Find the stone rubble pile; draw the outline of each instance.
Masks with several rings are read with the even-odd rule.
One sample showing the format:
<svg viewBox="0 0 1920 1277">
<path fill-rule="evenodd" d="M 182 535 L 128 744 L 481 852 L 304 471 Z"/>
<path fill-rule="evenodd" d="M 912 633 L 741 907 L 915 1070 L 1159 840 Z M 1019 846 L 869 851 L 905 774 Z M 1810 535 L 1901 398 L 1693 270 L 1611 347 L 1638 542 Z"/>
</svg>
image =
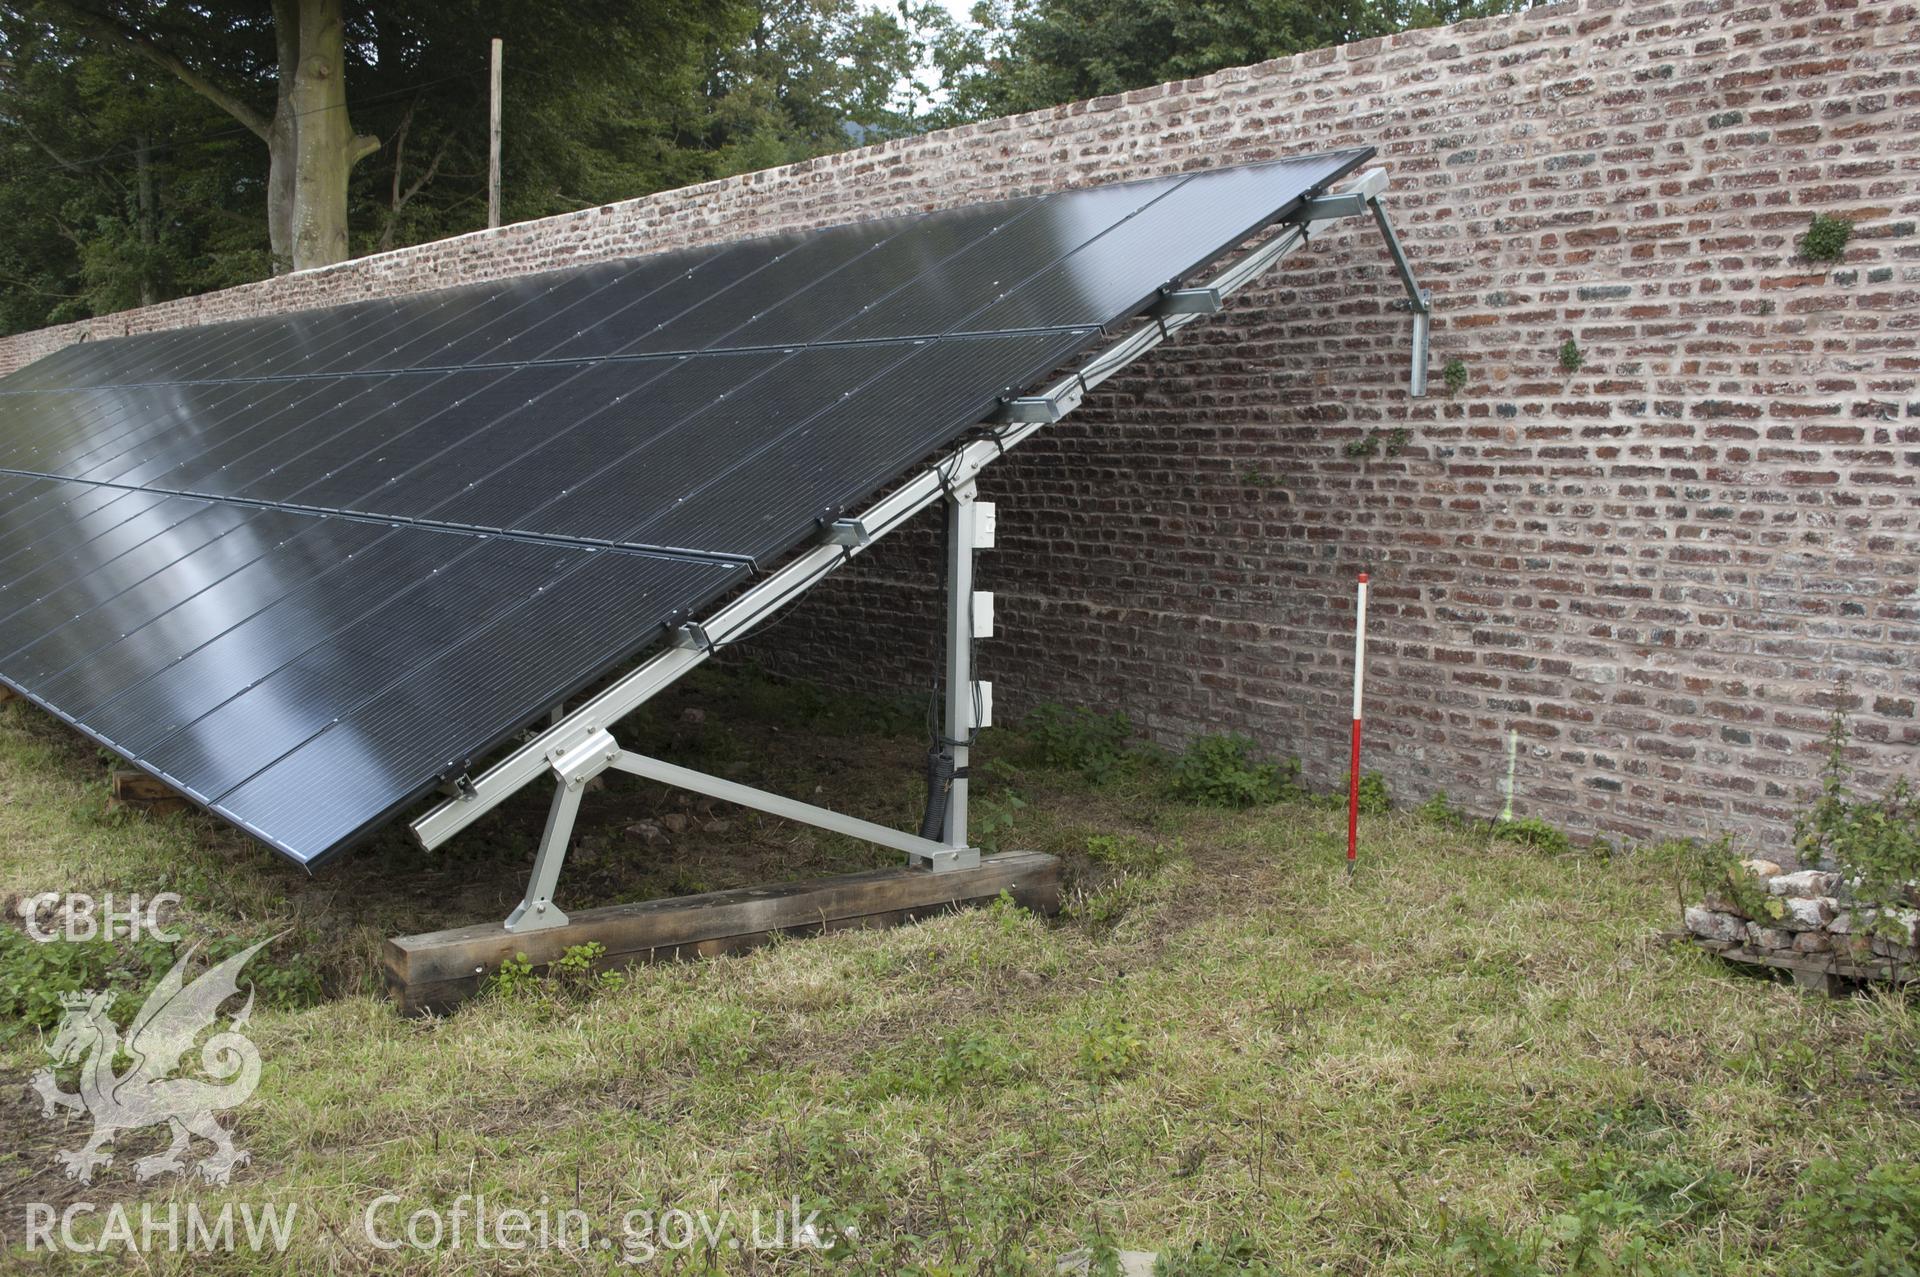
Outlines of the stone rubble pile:
<svg viewBox="0 0 1920 1277">
<path fill-rule="evenodd" d="M 1746 860 L 1733 872 L 1744 877 L 1743 889 L 1709 893 L 1702 904 L 1685 909 L 1685 930 L 1704 939 L 1741 945 L 1769 954 L 1813 958 L 1828 955 L 1840 961 L 1864 965 L 1920 963 L 1920 909 L 1873 909 L 1853 903 L 1840 874 L 1817 869 L 1788 873 L 1771 861 Z"/>
</svg>

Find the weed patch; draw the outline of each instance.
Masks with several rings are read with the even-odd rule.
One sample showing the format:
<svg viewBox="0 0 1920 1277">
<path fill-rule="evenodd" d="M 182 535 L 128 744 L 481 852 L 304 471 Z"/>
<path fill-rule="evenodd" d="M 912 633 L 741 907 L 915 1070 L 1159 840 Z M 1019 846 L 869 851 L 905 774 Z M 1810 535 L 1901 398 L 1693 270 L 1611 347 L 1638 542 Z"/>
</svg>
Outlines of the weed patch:
<svg viewBox="0 0 1920 1277">
<path fill-rule="evenodd" d="M 1145 1052 L 1145 1045 L 1131 1019 L 1120 1012 L 1112 1012 L 1088 1022 L 1079 1045 L 1079 1063 L 1082 1074 L 1094 1082 L 1111 1082 L 1127 1076 L 1137 1068 Z"/>
<path fill-rule="evenodd" d="M 186 951 L 188 941 L 165 941 L 148 937 L 132 940 L 37 941 L 23 932 L 0 926 L 0 1039 L 10 1030 L 55 1028 L 64 1014 L 62 996 L 87 990 L 107 990 L 117 994 L 108 1014 L 124 1028 L 137 1013 L 152 989 Z M 289 1009 L 312 1006 L 323 998 L 320 974 L 299 955 L 296 944 L 283 942 L 284 955 L 265 950 L 249 963 L 242 976 L 243 986 L 252 986 L 259 1005 Z M 222 936 L 197 944 L 197 965 L 216 963 L 267 937 Z"/>
<path fill-rule="evenodd" d="M 1796 850 L 1803 863 L 1835 867 L 1850 884 L 1854 899 L 1873 908 L 1898 908 L 1920 903 L 1920 800 L 1906 777 L 1898 778 L 1881 798 L 1860 797 L 1850 786 L 1851 769 L 1847 757 L 1850 735 L 1845 716 L 1836 714 L 1831 724 L 1820 793 L 1796 821 Z"/>
<path fill-rule="evenodd" d="M 1069 708 L 1055 704 L 1038 706 L 1027 718 L 1025 728 L 1032 757 L 1043 766 L 1079 772 L 1090 784 L 1101 785 L 1116 777 L 1130 763 L 1134 741 L 1134 728 L 1126 714 L 1101 715 L 1082 707 Z"/>
<path fill-rule="evenodd" d="M 1910 1161 L 1891 1161 L 1866 1167 L 1823 1158 L 1809 1169 L 1806 1191 L 1795 1204 L 1795 1220 L 1832 1253 L 1851 1257 L 1841 1271 L 1861 1277 L 1920 1277 L 1920 1166 Z"/>
<path fill-rule="evenodd" d="M 1299 782 L 1299 766 L 1296 759 L 1283 764 L 1254 758 L 1254 742 L 1243 734 L 1209 735 L 1195 740 L 1175 764 L 1171 793 L 1181 801 L 1198 805 L 1232 808 L 1245 808 L 1276 803 L 1284 799 L 1302 797 L 1306 791 Z"/>
<path fill-rule="evenodd" d="M 1171 862 L 1185 857 L 1184 841 L 1177 839 L 1170 843 L 1152 841 L 1133 834 L 1093 834 L 1085 840 L 1085 853 L 1094 862 L 1125 874 L 1150 875 Z"/>
<path fill-rule="evenodd" d="M 1492 826 L 1494 836 L 1500 840 L 1518 844 L 1551 854 L 1564 854 L 1573 851 L 1573 843 L 1565 833 L 1548 822 L 1536 817 L 1523 817 L 1514 820 L 1498 822 Z"/>
</svg>

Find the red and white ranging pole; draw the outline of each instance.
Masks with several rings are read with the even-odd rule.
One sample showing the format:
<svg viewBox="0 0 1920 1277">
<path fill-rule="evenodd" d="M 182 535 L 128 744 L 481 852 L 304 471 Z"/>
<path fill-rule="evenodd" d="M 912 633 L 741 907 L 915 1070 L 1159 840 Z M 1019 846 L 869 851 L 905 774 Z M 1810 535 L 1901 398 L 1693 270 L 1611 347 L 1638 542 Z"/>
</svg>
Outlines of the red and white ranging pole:
<svg viewBox="0 0 1920 1277">
<path fill-rule="evenodd" d="M 1350 874 L 1357 859 L 1357 844 L 1361 766 L 1362 720 L 1367 616 L 1368 575 L 1363 573 L 1358 576 L 1358 586 L 1356 618 L 1350 774 L 1348 868 Z"/>
</svg>

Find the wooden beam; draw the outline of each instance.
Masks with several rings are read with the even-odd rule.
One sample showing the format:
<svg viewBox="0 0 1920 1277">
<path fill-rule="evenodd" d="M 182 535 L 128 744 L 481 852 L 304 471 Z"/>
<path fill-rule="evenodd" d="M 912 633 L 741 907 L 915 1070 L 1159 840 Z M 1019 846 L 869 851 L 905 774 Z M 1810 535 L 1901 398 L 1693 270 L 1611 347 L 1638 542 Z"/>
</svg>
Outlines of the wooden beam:
<svg viewBox="0 0 1920 1277">
<path fill-rule="evenodd" d="M 131 769 L 117 769 L 112 774 L 108 810 L 126 809 L 157 816 L 188 812 L 194 806 L 191 802 L 160 781 L 140 771 Z"/>
<path fill-rule="evenodd" d="M 644 962 L 700 958 L 745 951 L 781 937 L 901 924 L 993 900 L 1005 892 L 1025 908 L 1046 914 L 1059 911 L 1060 869 L 1056 857 L 1019 851 L 983 858 L 978 868 L 940 873 L 905 867 L 784 884 L 750 887 L 573 912 L 565 926 L 514 935 L 497 922 L 389 939 L 385 948 L 385 972 L 390 993 L 404 1013 L 442 1012 L 477 993 L 485 980 L 510 958 L 522 954 L 537 967 L 548 965 L 573 947 L 595 941 L 607 949 L 595 969 L 612 969 Z"/>
<path fill-rule="evenodd" d="M 488 199 L 488 228 L 496 228 L 501 225 L 502 211 L 501 172 L 502 140 L 502 68 L 503 48 L 502 39 L 493 38 L 490 44 Z"/>
</svg>

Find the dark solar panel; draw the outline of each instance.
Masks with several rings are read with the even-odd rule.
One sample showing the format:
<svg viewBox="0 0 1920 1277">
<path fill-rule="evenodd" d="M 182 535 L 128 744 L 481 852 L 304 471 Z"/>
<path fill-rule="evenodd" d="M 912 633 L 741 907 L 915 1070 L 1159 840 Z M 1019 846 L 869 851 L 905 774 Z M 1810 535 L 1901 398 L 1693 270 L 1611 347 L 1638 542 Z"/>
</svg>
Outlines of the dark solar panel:
<svg viewBox="0 0 1920 1277">
<path fill-rule="evenodd" d="M 679 251 L 387 300 L 72 346 L 0 381 L 0 678 L 298 861 L 310 862 L 372 828 L 544 711 L 813 535 L 823 514 L 851 508 L 1147 305 L 1371 155 L 1355 150 Z"/>
<path fill-rule="evenodd" d="M 169 497 L 123 516 L 112 505 L 44 540 L 45 551 L 0 565 L 0 655 L 10 682 L 195 799 L 299 860 L 309 860 L 417 795 L 435 777 L 457 775 L 484 749 L 598 672 L 659 636 L 662 618 L 722 593 L 746 575 L 737 565 L 421 528 Z M 432 748 L 401 759 L 378 780 L 307 791 L 305 822 L 332 821 L 339 834 L 320 842 L 249 820 L 248 782 L 299 760 L 356 756 L 389 734 Z M 400 704 L 413 705 L 428 722 L 384 725 L 381 716 Z M 599 620 L 582 624 L 587 601 L 599 603 Z M 12 506 L 0 511 L 0 535 L 12 525 Z"/>
</svg>

